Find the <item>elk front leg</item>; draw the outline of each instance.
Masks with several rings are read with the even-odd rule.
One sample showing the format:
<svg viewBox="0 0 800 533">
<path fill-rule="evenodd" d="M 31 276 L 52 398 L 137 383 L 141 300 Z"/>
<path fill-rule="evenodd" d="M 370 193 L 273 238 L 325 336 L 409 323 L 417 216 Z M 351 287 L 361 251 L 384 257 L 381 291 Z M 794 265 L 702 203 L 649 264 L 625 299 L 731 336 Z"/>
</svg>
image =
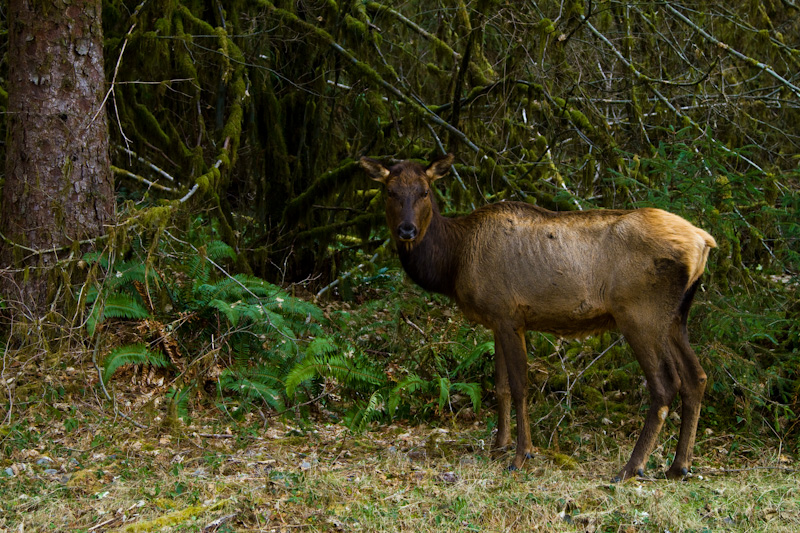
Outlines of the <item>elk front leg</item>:
<svg viewBox="0 0 800 533">
<path fill-rule="evenodd" d="M 497 331 L 495 336 L 496 342 L 500 347 L 505 365 L 507 381 L 516 412 L 517 426 L 517 440 L 515 457 L 508 469 L 513 470 L 521 468 L 524 463 L 525 459 L 529 458 L 533 448 L 532 446 L 527 408 L 527 359 L 525 347 L 524 329 L 508 327 Z"/>
</svg>

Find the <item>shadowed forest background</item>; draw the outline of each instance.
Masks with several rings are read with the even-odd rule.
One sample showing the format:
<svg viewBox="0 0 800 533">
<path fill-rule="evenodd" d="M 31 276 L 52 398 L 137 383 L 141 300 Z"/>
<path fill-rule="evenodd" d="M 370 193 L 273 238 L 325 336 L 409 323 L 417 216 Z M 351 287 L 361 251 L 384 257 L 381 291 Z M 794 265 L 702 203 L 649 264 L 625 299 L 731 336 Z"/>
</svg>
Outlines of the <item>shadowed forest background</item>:
<svg viewBox="0 0 800 533">
<path fill-rule="evenodd" d="M 800 430 L 800 219 L 800 7 L 794 0 L 669 2 L 567 1 L 518 2 L 490 1 L 423 2 L 215 0 L 108 1 L 102 4 L 110 159 L 116 193 L 116 219 L 100 238 L 77 244 L 51 265 L 22 250 L 8 266 L 49 284 L 42 311 L 29 308 L 8 294 L 0 296 L 0 339 L 4 344 L 0 448 L 10 453 L 25 437 L 25 418 L 52 403 L 90 397 L 138 425 L 170 424 L 177 429 L 202 415 L 253 428 L 267 427 L 280 416 L 299 424 L 340 421 L 356 432 L 395 420 L 424 421 L 491 419 L 493 352 L 490 333 L 465 322 L 452 305 L 409 284 L 399 268 L 383 218 L 383 193 L 355 164 L 360 157 L 428 160 L 447 151 L 457 155 L 452 176 L 436 182 L 437 198 L 444 214 L 462 214 L 491 201 L 517 200 L 556 210 L 657 206 L 684 217 L 717 239 L 689 323 L 690 337 L 709 375 L 699 432 L 725 433 L 755 458 L 763 445 L 796 455 Z M 616 333 L 577 341 L 530 333 L 533 444 L 571 455 L 589 432 L 611 441 L 639 426 L 647 395 L 631 351 Z M 10 136 L 5 83 L 8 29 L 4 18 L 0 35 L 0 128 Z M 42 381 L 39 372 L 85 367 L 85 381 Z"/>
</svg>

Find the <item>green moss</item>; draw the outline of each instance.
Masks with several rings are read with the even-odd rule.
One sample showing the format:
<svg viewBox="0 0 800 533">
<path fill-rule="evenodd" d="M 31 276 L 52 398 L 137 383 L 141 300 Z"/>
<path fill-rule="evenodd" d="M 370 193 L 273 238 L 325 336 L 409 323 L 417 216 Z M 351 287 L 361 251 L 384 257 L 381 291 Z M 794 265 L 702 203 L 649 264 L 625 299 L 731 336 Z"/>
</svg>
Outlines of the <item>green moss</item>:
<svg viewBox="0 0 800 533">
<path fill-rule="evenodd" d="M 567 16 L 580 17 L 585 13 L 585 6 L 583 0 L 575 0 L 570 3 L 567 12 Z"/>
<path fill-rule="evenodd" d="M 346 160 L 339 167 L 324 174 L 302 193 L 287 204 L 283 214 L 282 223 L 292 225 L 296 221 L 300 214 L 308 209 L 312 203 L 329 194 L 339 185 L 344 181 L 350 178 L 358 169 L 358 163 L 352 160 Z"/>
<path fill-rule="evenodd" d="M 156 20 L 153 26 L 155 31 L 151 33 L 154 35 L 173 35 L 173 30 L 170 18 L 163 17 Z"/>
<path fill-rule="evenodd" d="M 599 411 L 604 407 L 605 400 L 601 392 L 597 388 L 586 385 L 581 387 L 577 392 L 580 397 L 584 400 L 588 409 L 592 411 Z"/>
<path fill-rule="evenodd" d="M 632 390 L 635 384 L 634 378 L 637 374 L 631 370 L 633 369 L 625 367 L 627 368 L 621 368 L 613 369 L 609 374 L 607 380 L 609 388 L 616 390 L 625 391 Z"/>
<path fill-rule="evenodd" d="M 227 499 L 211 505 L 194 505 L 181 510 L 172 512 L 152 520 L 140 521 L 125 527 L 121 530 L 125 533 L 130 533 L 158 531 L 185 523 L 191 522 L 194 517 L 197 517 L 205 513 L 210 513 L 218 510 L 224 507 L 228 503 Z"/>
<path fill-rule="evenodd" d="M 570 456 L 550 450 L 546 450 L 545 453 L 548 458 L 557 466 L 562 469 L 567 470 L 572 470 L 577 468 L 578 464 L 577 460 Z"/>
<path fill-rule="evenodd" d="M 546 36 L 550 34 L 555 32 L 555 27 L 553 21 L 547 18 L 543 18 L 534 26 L 534 30 L 538 35 L 542 36 Z"/>
<path fill-rule="evenodd" d="M 592 132 L 594 129 L 587 117 L 581 112 L 572 108 L 569 113 L 570 120 L 577 126 L 586 132 Z"/>
<path fill-rule="evenodd" d="M 344 19 L 346 28 L 351 32 L 363 38 L 367 38 L 368 31 L 367 27 L 365 23 L 355 18 L 348 14 L 346 14 Z"/>
<path fill-rule="evenodd" d="M 136 117 L 137 123 L 142 132 L 153 142 L 160 142 L 164 146 L 169 146 L 170 142 L 170 138 L 163 130 L 159 122 L 146 105 L 136 103 L 134 107 L 137 113 Z"/>
</svg>

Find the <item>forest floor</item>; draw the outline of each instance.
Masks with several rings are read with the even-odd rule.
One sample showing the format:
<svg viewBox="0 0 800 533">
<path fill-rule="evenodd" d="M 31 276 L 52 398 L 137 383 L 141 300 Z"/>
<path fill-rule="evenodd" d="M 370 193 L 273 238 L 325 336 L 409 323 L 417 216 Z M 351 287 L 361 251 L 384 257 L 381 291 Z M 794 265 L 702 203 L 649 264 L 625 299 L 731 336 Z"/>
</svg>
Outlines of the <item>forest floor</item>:
<svg viewBox="0 0 800 533">
<path fill-rule="evenodd" d="M 735 437 L 708 433 L 699 436 L 693 476 L 677 482 L 664 479 L 664 458 L 675 445 L 675 434 L 667 431 L 653 456 L 650 477 L 615 485 L 609 482 L 631 452 L 633 434 L 610 450 L 605 439 L 590 439 L 569 455 L 543 448 L 518 472 L 507 472 L 511 452 L 497 456 L 489 453 L 491 411 L 485 408 L 476 421 L 441 420 L 441 426 L 396 424 L 379 426 L 356 436 L 341 425 L 322 422 L 270 419 L 251 412 L 247 420 L 227 425 L 219 408 L 194 413 L 190 425 L 165 425 L 167 417 L 157 399 L 142 405 L 145 385 L 135 385 L 131 371 L 121 372 L 116 379 L 116 407 L 83 391 L 98 379 L 92 365 L 43 372 L 41 361 L 14 362 L 4 375 L 45 384 L 46 390 L 21 398 L 22 385 L 5 409 L 0 435 L 0 532 L 60 531 L 552 531 L 800 531 L 800 488 L 796 463 L 777 448 L 747 451 L 732 445 Z M 42 399 L 57 390 L 61 399 Z"/>
</svg>

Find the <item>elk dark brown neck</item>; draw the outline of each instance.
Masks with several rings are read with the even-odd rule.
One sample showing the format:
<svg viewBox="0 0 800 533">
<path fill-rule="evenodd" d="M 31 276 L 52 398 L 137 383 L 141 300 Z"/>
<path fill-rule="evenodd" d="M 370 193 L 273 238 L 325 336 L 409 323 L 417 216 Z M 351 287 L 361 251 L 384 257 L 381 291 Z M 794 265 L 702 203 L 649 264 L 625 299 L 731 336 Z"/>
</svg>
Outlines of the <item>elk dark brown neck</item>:
<svg viewBox="0 0 800 533">
<path fill-rule="evenodd" d="M 436 202 L 431 199 L 433 212 L 430 224 L 421 240 L 410 247 L 401 242 L 397 243 L 398 252 L 403 268 L 414 282 L 426 290 L 439 293 L 451 297 L 455 297 L 455 282 L 458 271 L 460 248 L 465 227 L 465 217 L 453 219 L 447 218 L 441 215 Z"/>
</svg>

